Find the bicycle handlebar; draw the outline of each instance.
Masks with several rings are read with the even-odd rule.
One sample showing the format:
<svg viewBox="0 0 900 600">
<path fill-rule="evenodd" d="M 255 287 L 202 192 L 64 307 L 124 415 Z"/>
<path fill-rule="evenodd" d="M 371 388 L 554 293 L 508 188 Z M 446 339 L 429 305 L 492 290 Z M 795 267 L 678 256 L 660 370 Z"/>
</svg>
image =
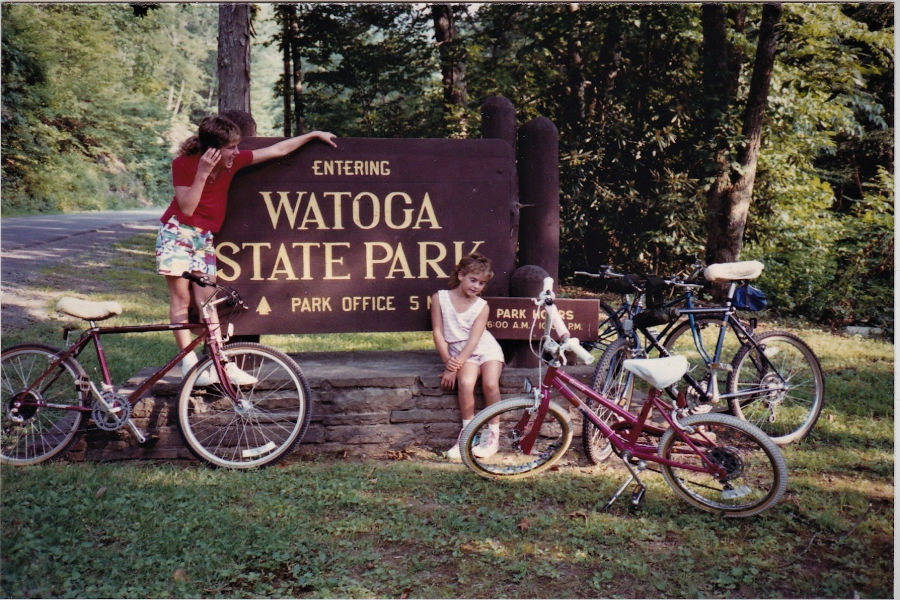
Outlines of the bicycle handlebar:
<svg viewBox="0 0 900 600">
<path fill-rule="evenodd" d="M 602 265 L 599 269 L 599 273 L 593 273 L 582 271 L 574 271 L 573 274 L 587 276 L 596 279 L 627 279 L 627 283 L 637 292 L 644 292 L 645 290 L 640 284 L 646 285 L 647 279 L 652 276 L 637 274 L 625 274 L 612 271 L 612 267 L 608 265 Z M 676 276 L 658 279 L 663 284 L 670 287 L 679 287 L 687 289 L 701 289 L 706 286 L 702 283 L 695 283 L 696 277 L 693 275 L 687 279 L 683 279 Z M 635 281 L 636 277 L 640 281 Z"/>
<path fill-rule="evenodd" d="M 582 347 L 578 338 L 572 337 L 554 302 L 553 280 L 550 276 L 543 280 L 542 292 L 534 301 L 537 306 L 541 306 L 545 309 L 547 316 L 545 327 L 546 334 L 542 340 L 542 349 L 549 352 L 563 364 L 567 362 L 565 352 L 571 352 L 585 364 L 591 364 L 595 358 Z M 561 339 L 561 343 L 554 341 L 549 335 L 550 326 Z"/>
<path fill-rule="evenodd" d="M 190 272 L 186 271 L 182 273 L 182 277 L 202 287 L 212 287 L 216 288 L 216 292 L 206 301 L 214 305 L 230 301 L 238 308 L 245 310 L 250 309 L 245 304 L 237 291 L 233 288 L 224 286 L 212 281 L 206 276 L 199 276 Z M 216 294 L 222 292 L 224 297 L 214 301 Z"/>
</svg>

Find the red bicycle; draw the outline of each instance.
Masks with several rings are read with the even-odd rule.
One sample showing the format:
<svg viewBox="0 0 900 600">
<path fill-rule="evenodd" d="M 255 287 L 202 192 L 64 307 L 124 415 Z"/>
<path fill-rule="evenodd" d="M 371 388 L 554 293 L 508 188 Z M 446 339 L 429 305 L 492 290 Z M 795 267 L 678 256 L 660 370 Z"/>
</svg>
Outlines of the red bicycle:
<svg viewBox="0 0 900 600">
<path fill-rule="evenodd" d="M 57 306 L 58 311 L 87 321 L 88 328 L 71 344 L 67 327 L 65 350 L 38 343 L 17 345 L 3 350 L 0 356 L 0 463 L 26 465 L 44 462 L 65 451 L 88 416 L 99 429 L 113 431 L 127 427 L 139 444 L 153 443 L 131 420 L 133 406 L 152 386 L 175 367 L 184 356 L 206 341 L 209 353 L 183 376 L 177 407 L 179 428 L 186 444 L 195 455 L 215 466 L 238 469 L 266 466 L 284 456 L 301 440 L 310 422 L 310 389 L 298 365 L 287 354 L 257 343 L 225 344 L 233 328 L 229 322 L 224 325 L 227 335 L 215 335 L 221 326 L 211 319 L 217 306 L 231 309 L 231 315 L 245 308 L 237 292 L 186 272 L 182 276 L 201 286 L 215 286 L 215 291 L 201 307 L 201 323 L 99 327 L 96 323 L 122 313 L 118 303 L 62 298 Z M 115 388 L 100 336 L 118 334 L 182 330 L 191 330 L 197 335 L 190 345 L 130 392 Z M 99 387 L 88 375 L 76 358 L 89 346 L 95 347 L 102 375 Z M 230 373 L 240 373 L 242 385 L 236 385 Z"/>
<path fill-rule="evenodd" d="M 501 401 L 479 412 L 461 434 L 460 449 L 464 464 L 483 477 L 514 479 L 546 470 L 563 456 L 574 437 L 568 411 L 550 398 L 556 391 L 608 439 L 615 454 L 623 461 L 630 475 L 603 508 L 608 509 L 632 481 L 636 482 L 631 504 L 636 510 L 643 503 L 645 488 L 638 475 L 652 463 L 658 463 L 663 477 L 676 494 L 694 506 L 731 517 L 753 516 L 777 504 L 787 486 L 787 467 L 779 447 L 757 427 L 728 414 L 690 414 L 683 391 L 672 404 L 659 392 L 680 380 L 689 366 L 684 356 L 625 360 L 623 367 L 653 386 L 635 415 L 562 370 L 567 361 L 566 352 L 571 352 L 588 364 L 593 358 L 571 337 L 554 304 L 553 281 L 547 277 L 542 292 L 536 300 L 535 322 L 544 313 L 544 331 L 540 345 L 540 356 L 547 369 L 538 388 L 526 381 L 526 396 Z M 472 452 L 482 435 L 490 435 L 491 421 L 499 417 L 500 425 L 498 452 L 484 458 Z M 576 392 L 603 408 L 601 419 Z M 561 341 L 557 342 L 550 335 L 554 329 Z M 650 420 L 656 412 L 662 420 Z"/>
</svg>

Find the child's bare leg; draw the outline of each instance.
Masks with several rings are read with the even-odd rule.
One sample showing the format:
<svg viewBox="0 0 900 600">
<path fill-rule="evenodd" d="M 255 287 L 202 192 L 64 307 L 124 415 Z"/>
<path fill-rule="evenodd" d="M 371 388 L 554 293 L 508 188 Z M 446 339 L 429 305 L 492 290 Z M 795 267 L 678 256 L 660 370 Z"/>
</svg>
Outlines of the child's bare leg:
<svg viewBox="0 0 900 600">
<path fill-rule="evenodd" d="M 200 307 L 215 293 L 215 288 L 205 287 L 194 285 L 193 290 L 196 305 Z M 217 311 L 214 306 L 209 309 L 209 318 L 212 334 L 217 342 L 221 344 L 222 341 Z M 214 282 L 216 278 L 210 278 Z M 202 316 L 202 308 L 201 310 L 201 318 Z"/>
<path fill-rule="evenodd" d="M 500 377 L 503 367 L 503 362 L 499 361 L 487 361 L 481 365 L 481 372 L 482 386 L 486 407 L 498 402 L 501 398 L 500 389 Z M 499 416 L 491 420 L 491 424 L 495 425 L 499 424 Z"/>
<path fill-rule="evenodd" d="M 475 363 L 467 362 L 462 365 L 457 373 L 458 399 L 461 416 L 464 421 L 470 421 L 474 416 L 474 390 L 477 379 L 479 375 L 479 368 Z"/>
<path fill-rule="evenodd" d="M 190 301 L 190 281 L 177 276 L 166 276 L 166 280 L 170 295 L 170 308 L 169 313 L 170 323 L 188 323 L 188 312 Z M 179 350 L 185 349 L 190 343 L 191 339 L 189 330 L 174 330 L 174 334 Z"/>
</svg>

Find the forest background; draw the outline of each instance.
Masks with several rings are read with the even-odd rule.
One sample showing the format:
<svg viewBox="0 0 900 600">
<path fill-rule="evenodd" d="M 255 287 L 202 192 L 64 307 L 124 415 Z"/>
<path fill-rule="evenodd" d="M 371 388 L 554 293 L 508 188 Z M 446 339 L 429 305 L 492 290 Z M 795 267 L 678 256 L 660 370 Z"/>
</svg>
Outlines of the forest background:
<svg viewBox="0 0 900 600">
<path fill-rule="evenodd" d="M 701 4 L 314 4 L 254 4 L 250 106 L 261 136 L 281 136 L 318 128 L 346 137 L 462 138 L 480 135 L 480 105 L 491 95 L 503 95 L 515 105 L 519 124 L 544 115 L 559 128 L 562 274 L 608 262 L 619 269 L 667 272 L 682 266 L 683 255 L 706 254 L 708 195 L 724 165 L 737 178 L 743 167 L 737 160 L 764 6 L 738 3 L 721 8 L 722 51 L 717 58 L 709 45 L 711 23 Z M 764 107 L 762 141 L 740 258 L 761 260 L 766 266 L 760 285 L 780 312 L 834 325 L 853 322 L 893 328 L 894 253 L 894 4 L 788 4 L 782 6 L 774 64 Z M 2 216 L 163 205 L 171 199 L 169 164 L 178 144 L 192 133 L 199 118 L 217 110 L 217 5 L 208 4 L 2 4 Z M 722 99 L 709 96 L 711 80 L 722 87 Z"/>
</svg>

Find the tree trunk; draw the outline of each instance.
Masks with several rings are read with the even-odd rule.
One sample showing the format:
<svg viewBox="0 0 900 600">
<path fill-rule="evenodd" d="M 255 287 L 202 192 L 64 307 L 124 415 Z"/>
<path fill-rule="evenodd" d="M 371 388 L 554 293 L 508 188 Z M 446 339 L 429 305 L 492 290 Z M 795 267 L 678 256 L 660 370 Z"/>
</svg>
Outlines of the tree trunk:
<svg viewBox="0 0 900 600">
<path fill-rule="evenodd" d="M 226 110 L 239 110 L 250 113 L 250 49 L 251 27 L 251 5 L 221 3 L 219 8 L 218 57 L 218 112 Z"/>
<path fill-rule="evenodd" d="M 781 4 L 766 4 L 764 7 L 755 62 L 743 122 L 743 143 L 736 156 L 737 168 L 731 168 L 725 149 L 718 152 L 719 173 L 707 196 L 707 229 L 708 233 L 706 258 L 708 263 L 735 261 L 739 259 L 755 177 L 760 147 L 764 115 L 773 68 L 777 43 L 777 26 L 783 10 Z M 712 51 L 713 45 L 706 46 L 706 52 Z"/>
<path fill-rule="evenodd" d="M 564 102 L 565 121 L 573 131 L 586 119 L 586 89 L 588 84 L 586 80 L 581 42 L 576 33 L 572 32 L 568 39 L 565 62 L 565 68 L 567 81 Z M 579 9 L 578 5 L 573 3 L 568 5 L 567 10 L 571 13 L 576 13 Z M 573 14 L 573 21 L 577 20 Z"/>
<path fill-rule="evenodd" d="M 467 123 L 465 117 L 465 108 L 467 97 L 467 91 L 465 77 L 466 65 L 458 39 L 458 34 L 454 22 L 452 7 L 447 4 L 434 4 L 432 8 L 435 36 L 439 51 L 444 99 L 448 125 L 452 128 L 457 128 L 460 134 L 465 135 L 467 128 Z"/>
<path fill-rule="evenodd" d="M 295 135 L 300 135 L 305 133 L 306 125 L 302 91 L 302 58 L 300 48 L 300 28 L 296 11 L 293 12 L 291 24 L 291 35 L 290 39 L 291 59 L 293 66 L 292 91 L 293 105 L 295 121 Z"/>
<path fill-rule="evenodd" d="M 291 47 L 292 31 L 291 26 L 295 19 L 296 13 L 296 7 L 293 5 L 279 5 L 277 8 L 280 14 L 282 22 L 282 40 L 283 77 L 282 90 L 284 123 L 283 126 L 283 132 L 285 137 L 291 137 L 293 118 L 291 84 L 292 77 L 291 60 Z"/>
</svg>

